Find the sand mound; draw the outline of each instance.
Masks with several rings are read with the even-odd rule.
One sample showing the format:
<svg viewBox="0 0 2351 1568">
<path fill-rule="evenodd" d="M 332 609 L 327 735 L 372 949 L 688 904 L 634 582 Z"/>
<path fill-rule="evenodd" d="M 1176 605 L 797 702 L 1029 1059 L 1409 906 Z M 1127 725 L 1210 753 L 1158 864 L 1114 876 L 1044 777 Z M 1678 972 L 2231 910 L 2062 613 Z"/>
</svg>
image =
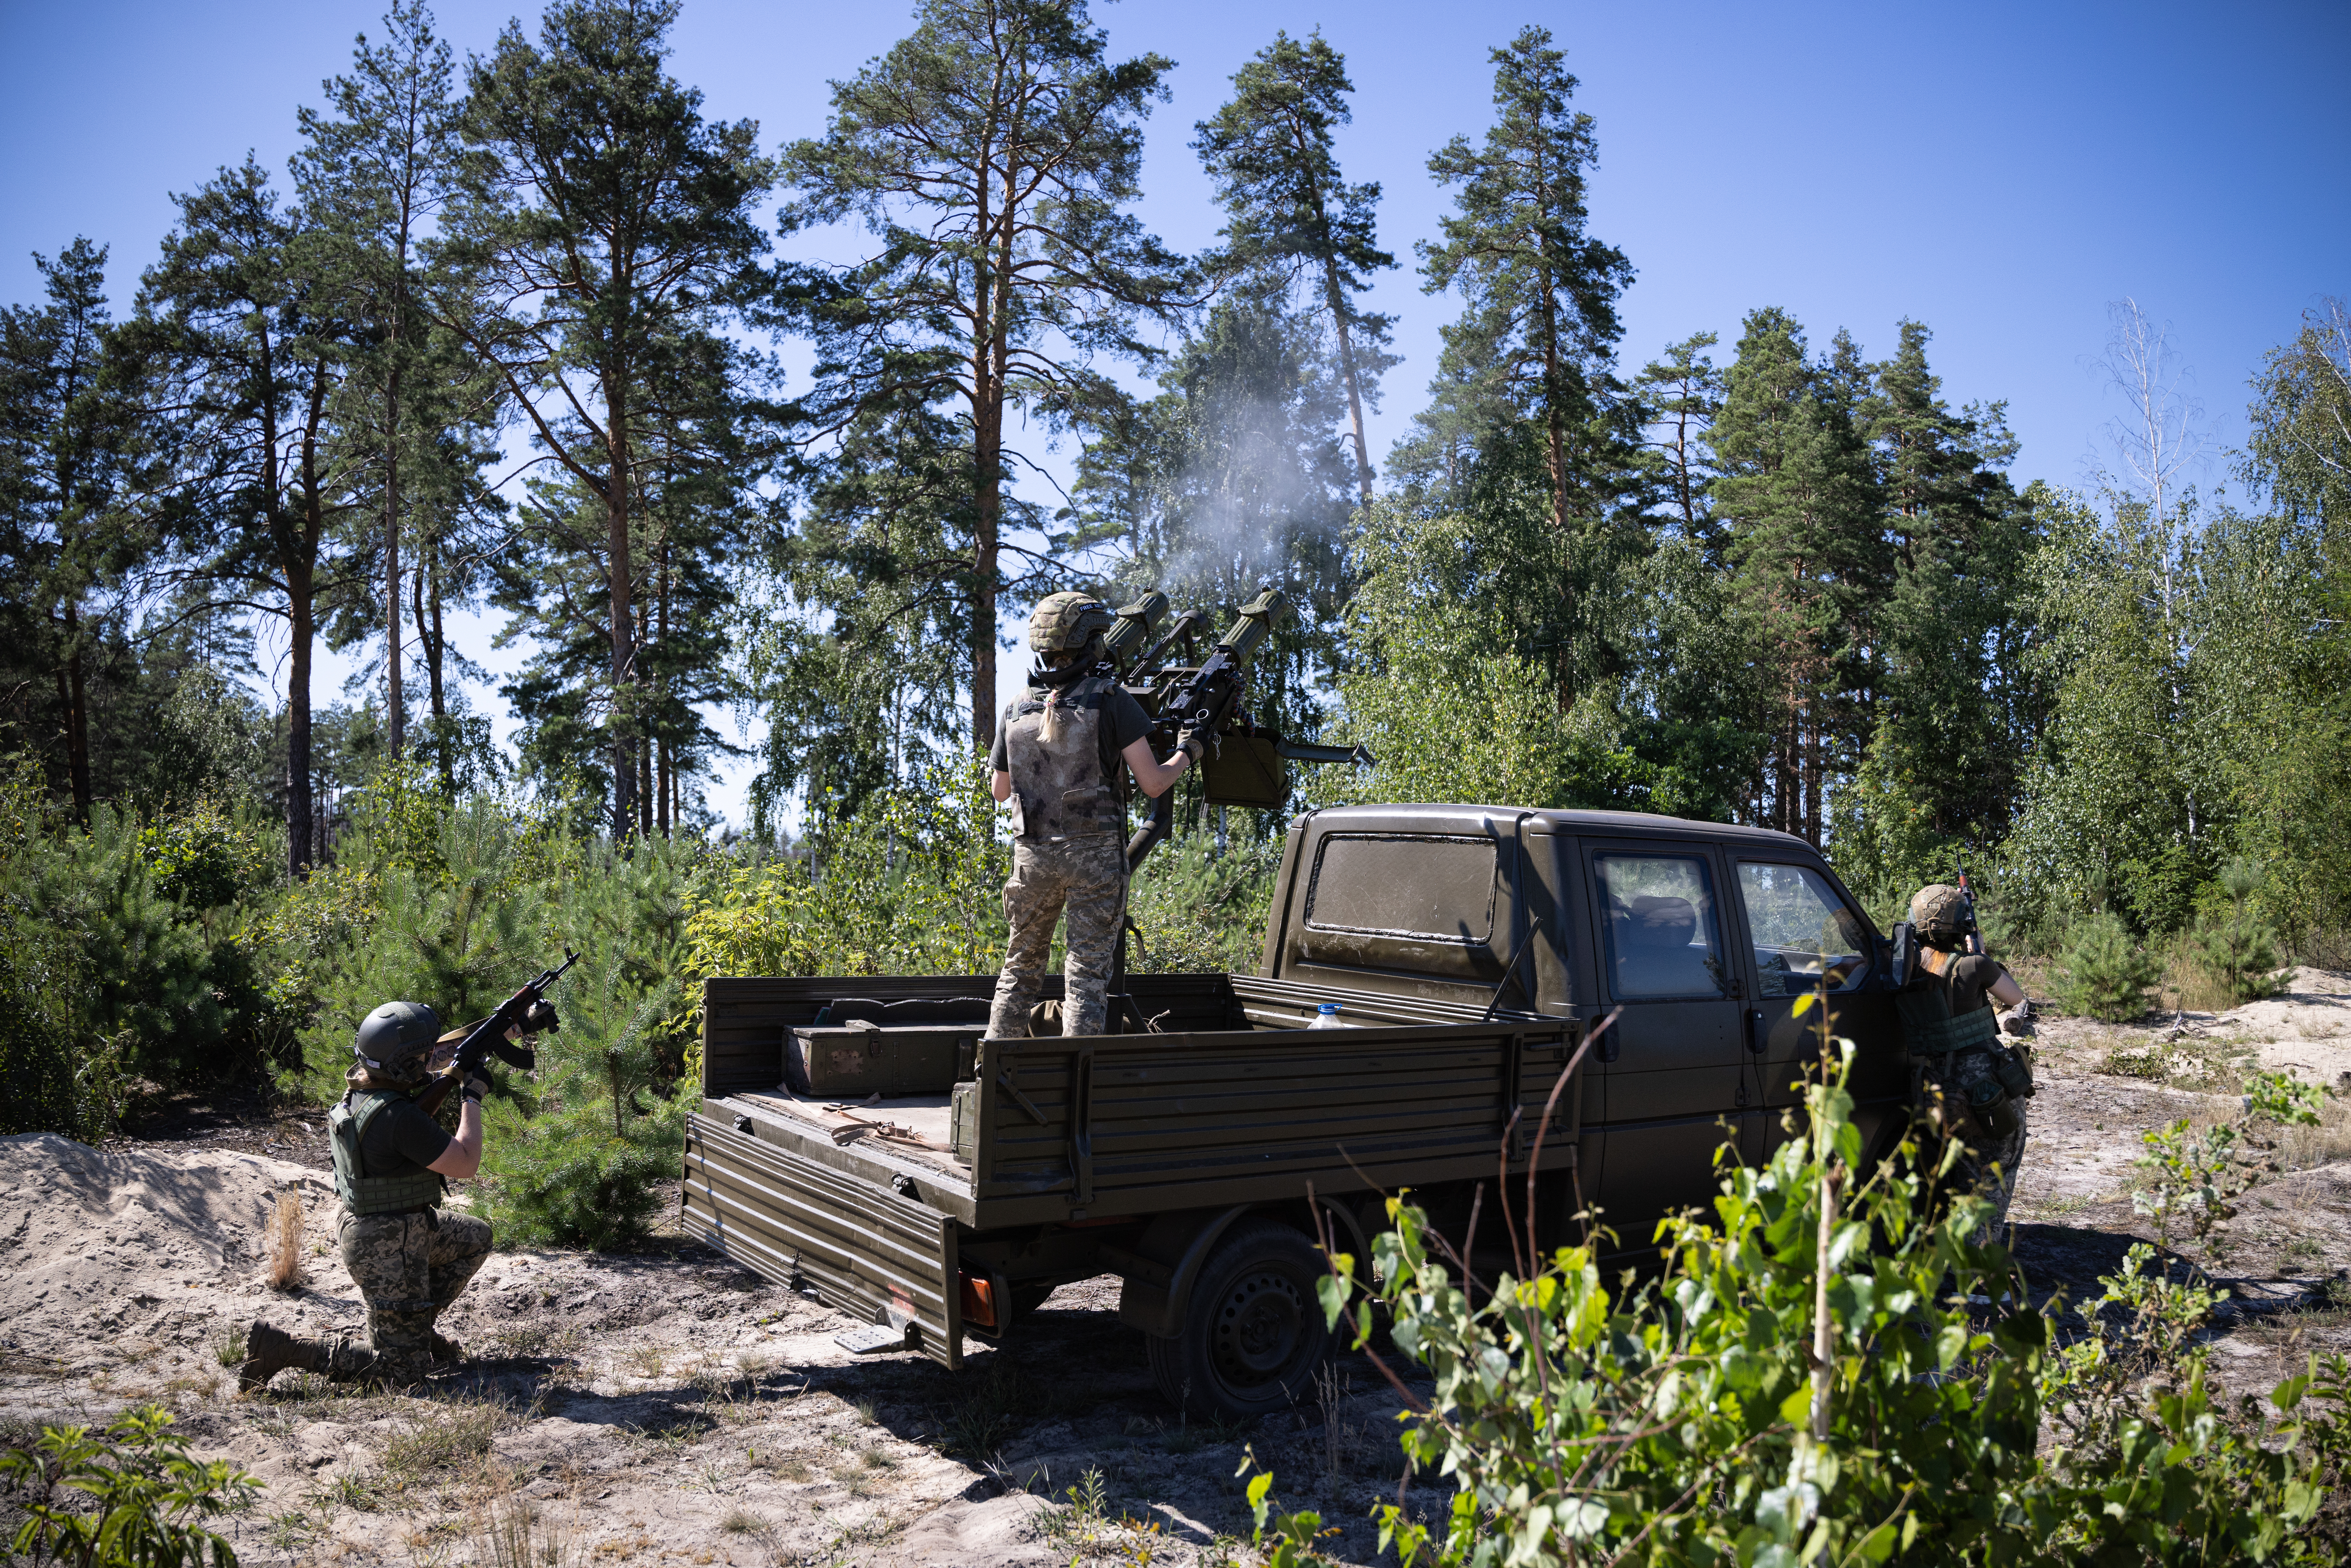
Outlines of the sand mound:
<svg viewBox="0 0 2351 1568">
<path fill-rule="evenodd" d="M 280 1188 L 298 1187 L 315 1219 L 331 1191 L 322 1173 L 293 1163 L 232 1151 L 154 1147 L 103 1152 L 53 1134 L 0 1137 L 0 1321 L 5 1339 L 19 1350 L 47 1354 L 68 1351 L 76 1341 L 180 1307 L 214 1309 L 222 1296 L 258 1293 L 264 1228 Z"/>
</svg>

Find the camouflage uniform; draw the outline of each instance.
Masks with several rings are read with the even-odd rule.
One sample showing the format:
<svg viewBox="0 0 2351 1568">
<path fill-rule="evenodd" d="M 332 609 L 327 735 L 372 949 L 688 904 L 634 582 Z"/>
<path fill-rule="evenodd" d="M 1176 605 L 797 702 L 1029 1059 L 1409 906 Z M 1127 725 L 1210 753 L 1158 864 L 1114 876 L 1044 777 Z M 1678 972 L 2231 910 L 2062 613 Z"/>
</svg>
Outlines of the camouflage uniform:
<svg viewBox="0 0 2351 1568">
<path fill-rule="evenodd" d="M 1105 992 L 1125 909 L 1127 874 L 1123 837 L 1125 822 L 1123 766 L 1115 751 L 1109 704 L 1131 701 L 1110 677 L 1092 675 L 1041 695 L 1033 691 L 1008 706 L 1001 724 L 1003 765 L 1013 782 L 1014 871 L 1003 892 L 1009 936 L 988 1030 L 993 1037 L 1028 1035 L 1029 1010 L 1037 999 L 1055 926 L 1065 907 L 1068 913 L 1062 1034 L 1074 1036 L 1103 1033 L 1107 1008 Z"/>
<path fill-rule="evenodd" d="M 492 1228 L 487 1221 L 432 1207 L 417 1213 L 356 1216 L 345 1209 L 339 1215 L 338 1234 L 342 1259 L 368 1306 L 367 1348 L 347 1334 L 333 1346 L 327 1375 L 337 1381 L 371 1379 L 412 1384 L 425 1377 L 435 1352 L 434 1319 L 460 1294 L 492 1250 Z"/>
<path fill-rule="evenodd" d="M 2027 1137 L 2025 1100 L 2033 1093 L 2028 1057 L 2003 1042 L 1980 970 L 1963 994 L 1980 999 L 1961 1012 L 1952 985 L 1962 964 L 1995 967 L 1989 958 L 1965 956 L 1964 940 L 1973 927 L 1973 907 L 1960 888 L 1934 883 L 1915 895 L 1909 913 L 1924 941 L 1939 950 L 1958 956 L 1941 976 L 1929 972 L 1896 1000 L 1916 1062 L 1913 1102 L 1927 1109 L 1939 1126 L 1961 1141 L 1963 1151 L 1953 1175 L 1962 1185 L 1991 1200 L 1995 1208 L 1980 1239 L 1990 1239 L 2004 1227 Z"/>
<path fill-rule="evenodd" d="M 1124 915 L 1127 886 L 1124 844 L 1115 835 L 1092 835 L 1015 844 L 1013 874 L 1004 889 L 1004 904 L 1009 931 L 1007 953 L 990 1015 L 989 1034 L 1000 1038 L 1029 1035 L 1030 1009 L 1039 998 L 1055 925 L 1066 907 L 1069 920 L 1064 972 L 1063 1034 L 1074 1037 L 1104 1033 L 1107 1009 L 1106 991 L 1114 947 Z"/>
</svg>

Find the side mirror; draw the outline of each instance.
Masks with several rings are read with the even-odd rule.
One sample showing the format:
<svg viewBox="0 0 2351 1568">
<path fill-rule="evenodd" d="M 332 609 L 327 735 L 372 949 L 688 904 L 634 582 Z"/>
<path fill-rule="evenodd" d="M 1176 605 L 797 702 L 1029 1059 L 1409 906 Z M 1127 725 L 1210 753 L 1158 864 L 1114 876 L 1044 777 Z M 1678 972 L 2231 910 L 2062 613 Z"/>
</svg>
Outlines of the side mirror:
<svg viewBox="0 0 2351 1568">
<path fill-rule="evenodd" d="M 1892 930 L 1888 963 L 1888 978 L 1895 988 L 1901 989 L 1908 985 L 1917 967 L 1917 937 L 1915 925 L 1909 921 L 1895 923 Z"/>
</svg>

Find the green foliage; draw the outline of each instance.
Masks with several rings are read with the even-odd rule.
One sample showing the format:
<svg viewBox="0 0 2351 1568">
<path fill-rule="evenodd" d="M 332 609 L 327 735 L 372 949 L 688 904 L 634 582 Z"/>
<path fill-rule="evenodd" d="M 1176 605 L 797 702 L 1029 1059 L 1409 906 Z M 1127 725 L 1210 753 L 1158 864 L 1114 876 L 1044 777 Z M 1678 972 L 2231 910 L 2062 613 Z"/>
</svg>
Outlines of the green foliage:
<svg viewBox="0 0 2351 1568">
<path fill-rule="evenodd" d="M 1410 1400 L 1402 1443 L 1410 1464 L 1458 1483 L 1450 1513 L 1432 1527 L 1395 1502 L 1379 1508 L 1382 1539 L 1407 1564 L 1879 1563 L 2325 1561 L 2332 1547 L 2306 1529 L 2351 1451 L 2343 1413 L 2351 1365 L 2337 1356 L 2273 1390 L 2264 1413 L 2224 1414 L 2193 1333 L 2218 1297 L 2147 1272 L 2144 1249 L 2062 1337 L 2063 1301 L 2033 1311 L 2006 1249 L 1976 1241 L 1986 1201 L 1938 1190 L 1959 1152 L 1907 1145 L 1873 1172 L 1860 1169 L 1861 1139 L 1840 1066 L 1806 1091 L 1806 1134 L 1786 1142 L 1765 1167 L 1729 1170 L 1711 1213 L 1662 1221 L 1663 1278 L 1607 1286 L 1590 1244 L 1539 1257 L 1513 1232 L 1518 1266 L 1470 1294 L 1457 1253 L 1405 1198 L 1393 1199 L 1365 1287 L 1342 1254 L 1320 1293 L 1333 1325 L 1347 1316 L 1367 1344 L 1374 1299 L 1389 1312 L 1393 1342 L 1433 1376 L 1430 1400 Z M 1292 1563 L 1311 1561 L 1315 1519 L 1295 1514 L 1273 1532 Z M 2066 1443 L 2039 1452 L 2043 1416 L 2056 1418 Z M 1263 1532 L 1270 1485 L 1250 1487 Z"/>
<path fill-rule="evenodd" d="M 2102 913 L 2076 922 L 2057 972 L 2057 994 L 2066 1009 L 2109 1021 L 2132 1021 L 2144 1015 L 2150 1004 L 2148 992 L 2160 977 L 2160 967 L 2118 915 Z"/>
<path fill-rule="evenodd" d="M 2249 856 L 2236 856 L 2223 864 L 2215 882 L 2228 901 L 2224 908 L 2206 908 L 2187 937 L 2190 959 L 2210 977 L 2229 1006 L 2272 996 L 2290 979 L 2290 973 L 2281 970 L 2275 934 L 2253 901 L 2266 880 L 2262 863 Z"/>
<path fill-rule="evenodd" d="M 300 1088 L 321 1101 L 340 1097 L 356 1022 L 379 1004 L 396 998 L 426 1002 L 451 1026 L 483 1015 L 547 963 L 554 920 L 568 902 L 591 894 L 578 862 L 583 847 L 554 822 L 516 813 L 493 798 L 475 796 L 453 805 L 413 787 L 413 777 L 388 771 L 354 807 L 355 833 L 344 844 L 346 872 L 292 900 L 280 923 L 286 946 L 323 944 L 308 1023 L 301 1032 Z"/>
<path fill-rule="evenodd" d="M 2186 1118 L 2141 1134 L 2147 1152 L 2134 1162 L 2152 1178 L 2133 1197 L 2136 1210 L 2155 1219 L 2158 1247 L 2169 1249 L 2176 1228 L 2185 1223 L 2188 1234 L 2181 1242 L 2198 1249 L 2197 1268 L 2219 1257 L 2225 1243 L 2223 1226 L 2237 1214 L 2236 1200 L 2276 1170 L 2274 1130 L 2284 1126 L 2316 1124 L 2325 1089 L 2298 1082 L 2284 1072 L 2256 1073 L 2247 1088 L 2240 1118 L 2196 1132 Z"/>
<path fill-rule="evenodd" d="M 685 894 L 697 849 L 654 841 L 638 844 L 625 856 L 599 845 L 583 855 L 577 889 L 552 912 L 548 939 L 582 955 L 554 998 L 563 1025 L 538 1040 L 538 1064 L 528 1084 L 509 1076 L 510 1096 L 495 1096 L 486 1108 L 485 1169 L 488 1212 L 507 1241 L 608 1248 L 642 1236 L 656 1213 L 656 1185 L 674 1170 L 686 1113 L 699 1085 L 677 1083 L 684 1052 L 670 1021 L 680 1010 Z"/>
<path fill-rule="evenodd" d="M 1139 946 L 1130 946 L 1129 968 L 1139 973 L 1256 973 L 1262 962 L 1266 922 L 1284 841 L 1237 831 L 1220 853 L 1210 832 L 1196 831 L 1178 834 L 1155 850 L 1132 882 L 1129 910 L 1143 937 Z"/>
<path fill-rule="evenodd" d="M 44 1427 L 34 1447 L 0 1452 L 0 1480 L 26 1518 L 13 1539 L 13 1556 L 31 1563 L 55 1563 L 86 1568 L 234 1568 L 238 1559 L 229 1542 L 202 1522 L 246 1509 L 261 1489 L 257 1480 L 222 1459 L 200 1463 L 186 1456 L 186 1439 L 172 1430 L 172 1416 L 160 1406 L 131 1408 L 97 1435 L 83 1427 Z"/>
<path fill-rule="evenodd" d="M 1380 763 L 1369 778 L 1351 773 L 1320 784 L 1343 797 L 1395 800 L 1459 800 L 1510 806 L 1635 806 L 1646 796 L 1647 770 L 1618 744 L 1604 704 L 1562 713 L 1550 676 L 1510 650 L 1506 630 L 1463 616 L 1460 604 L 1477 576 L 1478 523 L 1464 517 L 1423 517 L 1384 505 L 1372 511 L 1354 547 L 1364 580 L 1349 612 L 1359 658 L 1339 682 L 1347 716 L 1339 736 L 1368 746 Z"/>
<path fill-rule="evenodd" d="M 56 852 L 54 815 L 36 767 L 21 755 L 0 758 L 0 1136 L 46 1129 L 80 1134 L 89 1125 L 89 1110 L 75 1092 L 77 1003 L 84 985 L 80 953 L 63 928 L 49 918 L 41 868 Z"/>
<path fill-rule="evenodd" d="M 996 839 L 997 813 L 983 765 L 976 761 L 958 770 L 935 772 L 927 785 L 875 795 L 853 816 L 820 815 L 793 854 L 728 871 L 695 896 L 686 911 L 684 973 L 689 986 L 713 975 L 978 974 L 994 969 L 1003 948 L 1002 884 L 1009 873 L 1009 851 Z"/>
</svg>

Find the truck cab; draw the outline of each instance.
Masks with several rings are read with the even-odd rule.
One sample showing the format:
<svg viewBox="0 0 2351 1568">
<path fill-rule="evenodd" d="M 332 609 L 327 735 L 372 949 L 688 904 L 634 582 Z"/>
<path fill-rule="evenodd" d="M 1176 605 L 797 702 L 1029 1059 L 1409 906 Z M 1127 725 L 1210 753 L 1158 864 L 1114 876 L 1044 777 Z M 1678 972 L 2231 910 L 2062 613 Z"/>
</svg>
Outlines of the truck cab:
<svg viewBox="0 0 2351 1568">
<path fill-rule="evenodd" d="M 1659 1216 L 1713 1197 L 1716 1151 L 1728 1142 L 1741 1160 L 1759 1164 L 1788 1135 L 1805 1071 L 1819 1056 L 1816 1021 L 1793 1017 L 1794 998 L 1827 986 L 1832 1032 L 1855 1040 L 1855 1113 L 1873 1155 L 1892 1147 L 1907 1120 L 1908 1063 L 1895 1008 L 1886 940 L 1812 844 L 1784 832 L 1635 813 L 1426 804 L 1345 807 L 1307 813 L 1290 825 L 1266 935 L 1262 975 L 1317 990 L 1503 1007 L 1595 1028 L 1605 1018 L 1585 1084 L 1580 1157 L 1583 1190 L 1625 1248 L 1645 1245 Z"/>
</svg>

